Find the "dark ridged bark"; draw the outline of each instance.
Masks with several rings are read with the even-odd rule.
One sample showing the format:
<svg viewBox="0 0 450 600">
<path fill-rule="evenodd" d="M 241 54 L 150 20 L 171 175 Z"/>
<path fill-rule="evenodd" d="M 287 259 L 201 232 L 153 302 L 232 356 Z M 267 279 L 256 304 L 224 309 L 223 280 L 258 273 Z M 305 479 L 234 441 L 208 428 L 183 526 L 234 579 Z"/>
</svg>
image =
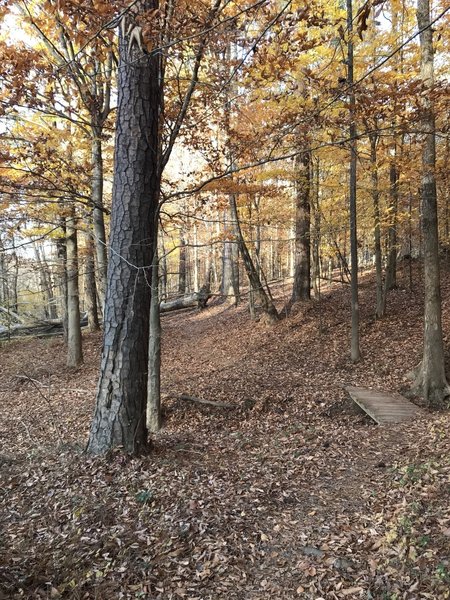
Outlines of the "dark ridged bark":
<svg viewBox="0 0 450 600">
<path fill-rule="evenodd" d="M 118 75 L 118 99 L 114 179 L 112 205 L 108 281 L 105 304 L 103 352 L 95 411 L 87 451 L 98 454 L 119 446 L 129 453 L 135 454 L 145 450 L 147 443 L 146 412 L 151 270 L 154 235 L 160 184 L 159 153 L 159 121 L 160 99 L 159 56 L 143 54 L 135 43 L 128 53 L 129 40 L 121 36 Z M 158 8 L 155 1 L 147 1 L 138 4 L 142 11 Z"/>
</svg>

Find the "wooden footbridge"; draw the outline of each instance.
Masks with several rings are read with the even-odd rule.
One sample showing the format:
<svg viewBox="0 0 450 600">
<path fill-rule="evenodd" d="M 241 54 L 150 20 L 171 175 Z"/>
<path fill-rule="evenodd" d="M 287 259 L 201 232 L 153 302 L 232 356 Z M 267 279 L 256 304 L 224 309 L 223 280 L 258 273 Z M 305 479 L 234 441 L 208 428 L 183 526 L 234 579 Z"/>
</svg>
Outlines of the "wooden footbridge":
<svg viewBox="0 0 450 600">
<path fill-rule="evenodd" d="M 365 388 L 352 386 L 346 386 L 346 390 L 355 403 L 359 405 L 376 423 L 380 424 L 398 423 L 410 420 L 424 413 L 420 408 L 399 394 L 395 394 Z"/>
</svg>

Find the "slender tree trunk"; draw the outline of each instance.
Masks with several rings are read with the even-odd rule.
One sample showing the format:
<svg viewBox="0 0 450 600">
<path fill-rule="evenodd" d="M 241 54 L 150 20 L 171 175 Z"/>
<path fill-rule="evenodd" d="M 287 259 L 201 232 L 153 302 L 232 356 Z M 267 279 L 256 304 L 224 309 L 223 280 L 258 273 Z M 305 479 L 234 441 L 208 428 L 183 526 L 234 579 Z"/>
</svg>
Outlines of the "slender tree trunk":
<svg viewBox="0 0 450 600">
<path fill-rule="evenodd" d="M 149 376 L 148 385 L 147 408 L 147 427 L 150 432 L 156 432 L 160 430 L 161 426 L 161 394 L 160 390 L 161 354 L 161 332 L 159 290 L 159 283 L 157 241 L 157 231 L 155 235 L 154 253 L 152 263 L 152 273 L 151 292 L 150 315 L 149 352 L 149 359 L 148 370 Z"/>
<path fill-rule="evenodd" d="M 436 160 L 435 129 L 435 117 L 430 91 L 434 85 L 434 66 L 433 31 L 430 25 L 430 0 L 417 0 L 417 15 L 418 27 L 422 31 L 420 35 L 421 55 L 421 74 L 424 90 L 421 96 L 422 108 L 422 129 L 425 133 L 422 158 L 423 165 L 422 180 L 422 218 L 424 253 L 424 286 L 425 290 L 424 309 L 424 337 L 423 358 L 417 374 L 416 387 L 422 394 L 425 401 L 430 406 L 441 407 L 450 393 L 450 389 L 446 381 L 441 316 L 441 305 L 437 205 L 435 172 Z"/>
<path fill-rule="evenodd" d="M 312 210 L 312 250 L 311 254 L 312 268 L 312 278 L 314 295 L 317 299 L 320 295 L 320 278 L 321 274 L 320 255 L 321 233 L 320 191 L 320 164 L 319 159 L 317 157 L 315 169 L 313 169 L 315 176 L 313 177 L 314 185 L 314 191 L 311 204 Z"/>
<path fill-rule="evenodd" d="M 77 221 L 75 209 L 73 204 L 70 210 L 70 214 L 66 219 L 66 223 L 67 275 L 67 327 L 68 331 L 67 342 L 67 366 L 71 368 L 77 368 L 83 361 L 81 326 L 80 321 L 79 288 L 78 257 L 77 232 Z"/>
<path fill-rule="evenodd" d="M 380 194 L 379 191 L 379 182 L 377 160 L 377 151 L 378 135 L 374 133 L 370 134 L 371 156 L 371 170 L 372 190 L 374 233 L 375 266 L 376 270 L 376 317 L 381 319 L 384 315 L 383 288 L 382 263 L 381 234 L 380 210 L 379 201 Z"/>
<path fill-rule="evenodd" d="M 357 155 L 355 103 L 355 94 L 351 86 L 349 95 L 350 121 L 349 135 L 350 139 L 350 163 L 349 186 L 351 260 L 351 358 L 352 362 L 358 362 L 360 358 L 359 335 L 359 310 L 358 287 L 358 265 L 357 232 L 356 182 L 357 170 Z M 348 85 L 353 86 L 354 80 L 353 41 L 353 19 L 352 0 L 347 0 L 347 26 L 349 39 L 348 44 Z"/>
<path fill-rule="evenodd" d="M 57 273 L 58 271 L 58 284 L 61 300 L 60 306 L 61 310 L 61 317 L 63 325 L 64 336 L 64 340 L 67 344 L 67 321 L 68 317 L 67 302 L 67 235 L 65 222 L 65 218 L 63 216 L 60 221 L 60 225 L 62 232 L 62 237 L 57 238 L 56 242 L 58 266 Z"/>
<path fill-rule="evenodd" d="M 137 454 L 147 448 L 146 409 L 147 395 L 151 268 L 153 251 L 153 239 L 158 208 L 161 175 L 159 129 L 161 100 L 160 59 L 158 54 L 143 54 L 137 44 L 128 39 L 130 34 L 121 32 L 119 39 L 118 99 L 110 243 L 110 254 L 108 264 L 108 281 L 105 305 L 103 350 L 95 413 L 88 444 L 88 452 L 99 454 L 119 446 L 129 453 Z M 157 1 L 146 0 L 139 3 L 139 10 L 157 10 Z M 126 21 L 123 31 L 129 31 Z"/>
<path fill-rule="evenodd" d="M 186 245 L 185 234 L 183 230 L 180 233 L 179 261 L 178 276 L 178 291 L 179 295 L 185 295 L 187 292 L 187 250 Z"/>
<path fill-rule="evenodd" d="M 47 318 L 55 319 L 57 316 L 54 296 L 53 291 L 53 285 L 48 265 L 43 254 L 36 243 L 34 243 L 34 252 L 40 275 L 41 290 L 44 297 L 44 302 L 45 304 L 44 311 Z"/>
<path fill-rule="evenodd" d="M 100 328 L 98 316 L 97 297 L 94 254 L 94 241 L 90 227 L 89 226 L 85 234 L 86 254 L 85 262 L 84 283 L 85 301 L 87 316 L 88 314 L 88 328 L 90 332 L 98 331 Z"/>
<path fill-rule="evenodd" d="M 388 231 L 387 258 L 387 262 L 383 294 L 383 315 L 386 314 L 388 292 L 396 287 L 397 257 L 397 225 L 398 203 L 398 174 L 395 159 L 393 159 L 390 164 L 389 173 L 390 179 L 389 198 L 390 196 L 389 209 L 389 215 L 390 221 Z"/>
<path fill-rule="evenodd" d="M 107 245 L 104 218 L 103 195 L 103 164 L 101 134 L 101 128 L 93 127 L 93 133 L 91 154 L 92 160 L 92 181 L 91 190 L 93 209 L 93 226 L 97 267 L 98 296 L 102 313 L 105 299 L 107 275 Z"/>
<path fill-rule="evenodd" d="M 295 223 L 296 227 L 295 236 L 295 261 L 293 289 L 291 302 L 310 300 L 311 268 L 310 256 L 311 252 L 310 236 L 311 220 L 310 196 L 311 188 L 311 153 L 307 151 L 296 157 L 296 212 Z"/>
</svg>

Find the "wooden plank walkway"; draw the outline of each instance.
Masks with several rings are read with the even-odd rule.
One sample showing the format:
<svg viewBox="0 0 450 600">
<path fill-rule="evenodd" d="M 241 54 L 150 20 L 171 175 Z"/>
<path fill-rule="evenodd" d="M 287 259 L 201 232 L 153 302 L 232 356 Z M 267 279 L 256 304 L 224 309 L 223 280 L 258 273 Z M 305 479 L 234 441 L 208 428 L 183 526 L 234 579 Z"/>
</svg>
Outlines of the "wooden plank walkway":
<svg viewBox="0 0 450 600">
<path fill-rule="evenodd" d="M 424 413 L 420 408 L 399 394 L 392 394 L 375 390 L 352 386 L 346 386 L 346 390 L 354 401 L 376 422 L 380 424 L 397 423 L 410 420 Z"/>
</svg>

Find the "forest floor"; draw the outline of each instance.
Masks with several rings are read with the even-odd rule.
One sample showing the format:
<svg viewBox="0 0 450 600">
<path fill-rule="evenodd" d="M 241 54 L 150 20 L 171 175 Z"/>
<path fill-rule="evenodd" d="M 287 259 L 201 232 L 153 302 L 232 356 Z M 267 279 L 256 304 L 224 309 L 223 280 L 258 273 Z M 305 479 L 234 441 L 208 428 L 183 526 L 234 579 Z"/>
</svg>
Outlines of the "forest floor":
<svg viewBox="0 0 450 600">
<path fill-rule="evenodd" d="M 349 359 L 349 286 L 324 289 L 321 300 L 297 309 L 273 328 L 251 322 L 244 306 L 237 308 L 216 304 L 202 312 L 185 311 L 163 317 L 163 385 L 166 420 L 149 456 L 133 460 L 116 452 L 105 458 L 86 457 L 83 453 L 93 409 L 101 343 L 100 334 L 84 336 L 85 365 L 76 372 L 66 369 L 62 339 L 15 341 L 0 348 L 0 473 L 1 481 L 0 598 L 61 598 L 110 600 L 114 598 L 248 600 L 365 598 L 389 600 L 450 597 L 450 414 L 429 412 L 414 422 L 380 427 L 354 409 L 343 388 L 349 384 L 400 392 L 411 386 L 407 376 L 420 359 L 422 336 L 422 292 L 417 285 L 411 294 L 400 272 L 398 288 L 389 296 L 388 315 L 383 321 L 374 320 L 374 284 L 370 276 L 361 279 L 361 363 L 352 366 Z M 444 332 L 450 335 L 450 276 L 443 273 Z M 180 400 L 182 394 L 239 405 L 236 409 L 214 408 Z M 278 289 L 280 307 L 288 292 L 287 285 Z"/>
</svg>

